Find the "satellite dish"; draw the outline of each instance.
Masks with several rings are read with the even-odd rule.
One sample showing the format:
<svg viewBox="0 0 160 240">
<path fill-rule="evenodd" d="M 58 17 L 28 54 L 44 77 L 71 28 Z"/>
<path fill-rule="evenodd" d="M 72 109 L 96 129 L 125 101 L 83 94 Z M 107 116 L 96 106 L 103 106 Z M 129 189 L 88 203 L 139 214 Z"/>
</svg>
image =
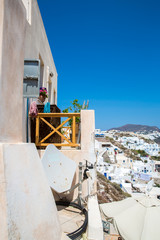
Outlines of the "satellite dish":
<svg viewBox="0 0 160 240">
<path fill-rule="evenodd" d="M 73 179 L 75 174 L 76 168 L 76 163 L 72 160 L 67 157 L 62 153 L 53 145 L 51 144 L 52 145 L 48 145 L 43 156 L 42 161 L 42 162 L 50 187 L 54 190 L 59 193 L 62 193 L 69 190 L 71 187 Z"/>
</svg>

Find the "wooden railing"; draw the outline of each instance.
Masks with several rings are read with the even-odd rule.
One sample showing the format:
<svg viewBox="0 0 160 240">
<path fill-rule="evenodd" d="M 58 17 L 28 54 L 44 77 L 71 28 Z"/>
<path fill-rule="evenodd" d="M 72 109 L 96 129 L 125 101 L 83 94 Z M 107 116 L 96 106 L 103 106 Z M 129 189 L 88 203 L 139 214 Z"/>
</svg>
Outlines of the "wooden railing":
<svg viewBox="0 0 160 240">
<path fill-rule="evenodd" d="M 80 113 L 38 113 L 37 117 L 36 118 L 36 136 L 35 140 L 36 146 L 42 147 L 40 146 L 44 146 L 43 147 L 50 145 L 48 144 L 53 144 L 50 142 L 46 142 L 46 140 L 54 134 L 57 133 L 61 138 L 65 142 L 57 143 L 53 143 L 54 145 L 59 147 L 61 146 L 65 146 L 76 147 L 81 145 L 77 143 L 76 142 L 76 117 L 80 117 Z M 40 121 L 43 121 L 46 125 L 50 127 L 51 131 L 49 134 L 42 139 L 40 141 L 40 134 L 39 129 L 40 125 Z M 72 125 L 71 129 L 72 133 L 72 139 L 71 139 L 64 134 L 62 134 L 60 130 L 61 130 L 70 119 L 72 119 Z M 67 118 L 66 120 L 61 123 L 58 127 L 54 127 L 51 123 L 48 122 L 46 118 Z"/>
<path fill-rule="evenodd" d="M 70 138 L 71 140 L 70 135 L 72 132 L 72 130 L 70 126 L 66 126 L 61 129 L 61 134 L 62 132 L 63 136 L 67 137 L 70 141 Z M 63 140 L 64 142 L 64 139 Z"/>
</svg>

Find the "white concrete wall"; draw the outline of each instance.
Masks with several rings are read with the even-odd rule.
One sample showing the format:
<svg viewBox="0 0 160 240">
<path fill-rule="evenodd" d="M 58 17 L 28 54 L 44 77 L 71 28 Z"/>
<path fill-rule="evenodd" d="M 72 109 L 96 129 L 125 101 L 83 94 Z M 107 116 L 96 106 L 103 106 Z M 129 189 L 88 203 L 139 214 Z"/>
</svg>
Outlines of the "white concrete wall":
<svg viewBox="0 0 160 240">
<path fill-rule="evenodd" d="M 46 87 L 50 93 L 50 103 L 53 104 L 53 103 L 57 104 L 57 72 L 52 55 L 49 44 L 46 34 L 41 15 L 39 9 L 38 5 L 37 0 L 21 0 L 24 2 L 24 6 L 26 6 L 26 10 L 28 13 L 28 3 L 31 8 L 31 13 L 27 14 L 31 14 L 30 21 L 30 22 L 26 21 L 26 25 L 25 46 L 25 53 L 24 57 L 27 59 L 40 59 L 43 64 L 43 73 L 42 86 Z M 53 77 L 49 77 L 49 73 L 53 72 Z M 56 92 L 55 103 L 54 100 L 54 90 Z M 49 91 L 49 87 L 50 85 L 51 89 Z"/>
<path fill-rule="evenodd" d="M 3 240 L 19 239 L 26 240 L 61 240 L 61 232 L 56 205 L 45 175 L 41 162 L 34 144 L 0 144 L 0 225 L 0 239 Z"/>
<path fill-rule="evenodd" d="M 26 16 L 27 20 L 31 25 L 31 4 L 32 0 L 22 0 L 23 3 L 26 9 Z"/>
<path fill-rule="evenodd" d="M 91 196 L 93 197 L 89 197 L 88 202 L 88 234 L 88 240 L 102 240 L 104 239 L 103 232 L 102 220 L 101 219 L 99 207 L 98 203 L 97 198 L 96 196 Z"/>
<path fill-rule="evenodd" d="M 0 142 L 22 142 L 22 120 L 23 82 L 24 54 L 24 48 L 25 30 L 26 22 L 25 9 L 22 3 L 16 0 L 1 0 L 0 3 L 0 66 L 0 85 L 1 93 L 0 116 Z"/>
<path fill-rule="evenodd" d="M 17 142 L 22 142 L 22 131 L 23 85 L 24 53 L 26 22 L 26 10 L 21 0 L 1 0 L 0 3 L 0 85 L 1 93 L 0 116 L 0 239 L 3 240 L 19 239 L 28 240 L 57 240 L 61 239 L 61 231 L 54 199 L 45 176 L 37 151 L 34 144 L 22 144 Z"/>
<path fill-rule="evenodd" d="M 41 63 L 40 86 L 46 87 L 47 88 L 49 97 L 48 100 L 51 104 L 56 104 L 57 106 L 57 76 L 58 76 L 57 72 L 50 48 L 42 18 L 40 12 L 38 5 L 37 0 L 21 0 L 23 3 L 26 10 L 26 30 L 24 48 L 24 58 L 27 59 L 40 59 Z M 23 141 L 26 142 L 27 140 L 26 136 L 27 132 L 27 114 L 29 110 L 28 108 L 27 110 L 27 104 L 26 97 L 23 102 Z M 50 73 L 53 73 L 53 77 L 50 76 Z M 30 99 L 31 103 L 32 99 Z"/>
</svg>

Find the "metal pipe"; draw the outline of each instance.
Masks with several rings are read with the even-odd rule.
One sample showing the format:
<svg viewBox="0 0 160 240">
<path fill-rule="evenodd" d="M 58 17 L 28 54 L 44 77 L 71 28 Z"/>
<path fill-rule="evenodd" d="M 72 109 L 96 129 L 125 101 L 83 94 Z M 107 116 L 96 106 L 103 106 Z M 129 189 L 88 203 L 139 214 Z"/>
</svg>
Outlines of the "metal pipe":
<svg viewBox="0 0 160 240">
<path fill-rule="evenodd" d="M 82 162 L 79 162 L 79 182 L 83 181 L 82 180 L 82 170 L 83 166 Z M 82 185 L 81 183 L 78 187 L 78 198 L 81 199 L 82 197 Z"/>
</svg>

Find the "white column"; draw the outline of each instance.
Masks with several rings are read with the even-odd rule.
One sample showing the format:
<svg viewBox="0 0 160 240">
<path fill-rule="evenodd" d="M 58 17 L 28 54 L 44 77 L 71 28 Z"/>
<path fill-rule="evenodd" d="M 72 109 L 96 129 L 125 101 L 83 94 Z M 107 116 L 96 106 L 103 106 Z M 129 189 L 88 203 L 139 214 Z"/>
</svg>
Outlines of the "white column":
<svg viewBox="0 0 160 240">
<path fill-rule="evenodd" d="M 88 157 L 89 158 L 88 161 L 92 162 L 90 163 L 95 163 L 96 159 L 95 152 L 95 143 L 94 139 L 95 123 L 95 114 L 94 110 L 82 110 L 81 113 L 81 150 L 88 153 L 89 154 Z"/>
<path fill-rule="evenodd" d="M 82 110 L 81 113 L 81 148 L 83 159 L 81 160 L 87 160 L 89 163 L 94 165 L 96 163 L 95 144 L 94 132 L 95 130 L 95 114 L 94 110 Z M 90 169 L 90 171 L 92 178 L 89 178 L 88 185 L 88 193 L 91 194 L 92 194 L 96 192 L 96 174 L 95 169 Z"/>
</svg>

